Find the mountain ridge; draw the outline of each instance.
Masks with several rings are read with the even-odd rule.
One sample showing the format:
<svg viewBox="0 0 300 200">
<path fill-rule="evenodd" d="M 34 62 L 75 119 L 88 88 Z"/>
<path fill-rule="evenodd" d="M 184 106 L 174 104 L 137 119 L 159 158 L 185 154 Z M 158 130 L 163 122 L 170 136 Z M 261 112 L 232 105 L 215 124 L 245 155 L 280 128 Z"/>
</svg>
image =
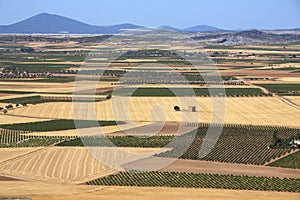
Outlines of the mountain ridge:
<svg viewBox="0 0 300 200">
<path fill-rule="evenodd" d="M 44 13 L 40 13 L 21 21 L 8 25 L 0 25 L 0 33 L 14 33 L 35 34 L 33 33 L 42 34 L 114 34 L 121 33 L 125 30 L 133 29 L 137 29 L 148 28 L 146 27 L 137 25 L 129 23 L 124 23 L 120 24 L 103 26 L 93 25 L 76 20 L 66 17 L 55 14 Z M 244 30 L 227 30 L 208 25 L 197 25 L 185 28 L 181 28 L 173 27 L 168 25 L 164 25 L 156 28 L 157 29 L 164 29 L 173 31 L 184 32 L 233 32 L 246 31 Z M 286 31 L 300 31 L 300 28 L 293 28 L 291 29 L 276 29 L 278 32 L 279 30 Z"/>
</svg>

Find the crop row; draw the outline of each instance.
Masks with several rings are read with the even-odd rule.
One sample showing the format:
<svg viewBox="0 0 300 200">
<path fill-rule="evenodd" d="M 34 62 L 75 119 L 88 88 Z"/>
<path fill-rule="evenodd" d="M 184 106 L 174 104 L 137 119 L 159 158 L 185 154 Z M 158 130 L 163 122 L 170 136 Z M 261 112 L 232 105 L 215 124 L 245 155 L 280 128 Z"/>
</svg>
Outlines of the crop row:
<svg viewBox="0 0 300 200">
<path fill-rule="evenodd" d="M 226 175 L 212 174 L 198 174 L 190 173 L 168 172 L 152 172 L 122 172 L 105 177 L 93 180 L 86 183 L 86 184 L 91 185 L 109 185 L 126 186 L 169 187 L 201 188 L 217 188 L 226 189 L 249 190 L 276 191 L 293 192 L 300 192 L 300 179 L 295 179 L 267 177 L 243 176 Z"/>
</svg>

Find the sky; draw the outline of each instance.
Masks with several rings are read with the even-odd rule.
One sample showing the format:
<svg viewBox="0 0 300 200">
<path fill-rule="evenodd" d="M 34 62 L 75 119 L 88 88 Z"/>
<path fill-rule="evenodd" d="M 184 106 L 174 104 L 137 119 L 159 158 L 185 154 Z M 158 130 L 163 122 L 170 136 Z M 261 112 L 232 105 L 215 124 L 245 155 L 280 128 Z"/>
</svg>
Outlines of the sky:
<svg viewBox="0 0 300 200">
<path fill-rule="evenodd" d="M 225 29 L 244 29 L 255 28 L 259 29 L 300 28 L 300 0 L 0 0 L 0 25 L 8 25 L 25 19 L 37 14 L 45 12 L 52 14 L 56 14 L 72 18 L 93 25 L 108 25 L 124 23 L 130 23 L 150 27 L 156 27 L 162 25 L 168 25 L 180 28 L 184 28 L 196 25 L 210 25 Z"/>
</svg>

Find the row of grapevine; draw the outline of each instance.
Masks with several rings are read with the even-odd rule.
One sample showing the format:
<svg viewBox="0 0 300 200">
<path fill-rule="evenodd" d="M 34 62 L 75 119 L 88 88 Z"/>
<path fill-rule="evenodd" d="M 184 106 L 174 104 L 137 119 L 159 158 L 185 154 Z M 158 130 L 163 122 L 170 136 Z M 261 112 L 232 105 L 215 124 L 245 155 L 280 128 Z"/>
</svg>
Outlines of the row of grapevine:
<svg viewBox="0 0 300 200">
<path fill-rule="evenodd" d="M 0 129 L 0 148 L 11 147 L 30 147 L 45 146 L 54 145 L 54 144 L 62 142 L 62 141 L 74 139 L 74 136 L 42 136 L 26 135 L 27 132 L 15 130 L 10 130 Z"/>
<path fill-rule="evenodd" d="M 173 149 L 162 153 L 157 156 L 168 157 L 179 157 L 185 159 L 192 159 L 197 160 L 199 159 L 211 161 L 248 164 L 262 165 L 271 160 L 291 151 L 289 148 L 283 149 L 272 149 L 269 147 L 272 141 L 274 130 L 277 130 L 280 138 L 287 138 L 300 132 L 298 129 L 281 128 L 277 129 L 270 127 L 245 126 L 237 125 L 238 126 L 230 125 L 223 127 L 221 136 L 217 139 L 217 143 L 205 157 L 201 158 L 198 156 L 204 139 L 207 132 L 208 127 L 202 124 L 203 125 L 199 125 L 198 132 L 192 143 L 184 154 L 183 149 L 187 147 L 185 145 L 190 141 L 193 136 L 187 137 L 187 135 L 178 137 L 173 140 Z M 211 126 L 212 131 L 214 128 L 218 129 L 219 125 Z"/>
<path fill-rule="evenodd" d="M 211 174 L 197 174 L 193 173 L 177 172 L 162 172 L 152 171 L 150 172 L 122 172 L 105 177 L 93 180 L 86 183 L 86 184 L 91 185 L 107 185 L 130 186 L 138 186 L 161 187 L 171 187 L 206 188 L 236 189 L 245 190 L 252 190 L 273 191 L 296 192 L 300 192 L 300 179 L 295 179 L 268 177 L 242 176 L 227 175 Z"/>
</svg>

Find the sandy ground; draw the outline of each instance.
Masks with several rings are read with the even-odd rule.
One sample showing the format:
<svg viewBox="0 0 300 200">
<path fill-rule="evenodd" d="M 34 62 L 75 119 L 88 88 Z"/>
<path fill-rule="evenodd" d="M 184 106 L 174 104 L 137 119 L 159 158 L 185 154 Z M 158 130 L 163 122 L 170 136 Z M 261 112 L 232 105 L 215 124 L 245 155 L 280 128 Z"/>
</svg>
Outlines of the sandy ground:
<svg viewBox="0 0 300 200">
<path fill-rule="evenodd" d="M 69 119 L 75 118 L 78 119 L 87 119 L 94 120 L 95 118 L 99 120 L 138 121 L 147 122 L 154 121 L 180 121 L 212 123 L 221 123 L 225 118 L 225 123 L 232 124 L 272 125 L 279 126 L 283 126 L 300 127 L 300 110 L 289 105 L 274 97 L 243 97 L 211 98 L 199 97 L 195 98 L 187 97 L 180 98 L 172 97 L 115 97 L 110 100 L 94 103 L 79 103 L 64 102 L 46 103 L 24 107 L 10 111 L 10 114 L 18 116 L 24 116 L 48 118 Z M 198 112 L 193 113 L 185 111 L 178 112 L 173 109 L 174 105 L 177 105 L 183 109 L 187 109 L 188 105 L 197 105 Z M 223 113 L 225 116 L 223 119 Z"/>
<path fill-rule="evenodd" d="M 18 182 L 17 184 L 13 181 L 0 181 L 0 196 L 3 197 L 12 196 L 25 197 L 29 197 L 35 200 L 63 200 L 67 199 L 80 200 L 84 199 L 97 200 L 101 199 L 101 200 L 138 199 L 148 200 L 159 199 L 187 199 L 220 200 L 254 200 L 258 199 L 265 200 L 280 200 L 284 199 L 289 200 L 298 200 L 300 197 L 299 193 L 269 192 L 237 190 L 211 189 L 191 188 L 173 188 L 159 187 L 155 188 L 151 187 L 131 187 L 111 186 L 107 187 L 102 186 L 68 185 L 57 185 L 34 182 Z"/>
<path fill-rule="evenodd" d="M 207 161 L 203 161 L 189 160 L 179 159 L 170 165 L 160 171 L 165 171 L 188 172 L 200 173 L 223 174 L 241 175 L 256 176 L 266 176 L 270 177 L 291 178 L 300 178 L 300 169 L 290 169 L 271 167 L 251 165 L 238 164 L 228 163 L 223 163 Z"/>
</svg>

